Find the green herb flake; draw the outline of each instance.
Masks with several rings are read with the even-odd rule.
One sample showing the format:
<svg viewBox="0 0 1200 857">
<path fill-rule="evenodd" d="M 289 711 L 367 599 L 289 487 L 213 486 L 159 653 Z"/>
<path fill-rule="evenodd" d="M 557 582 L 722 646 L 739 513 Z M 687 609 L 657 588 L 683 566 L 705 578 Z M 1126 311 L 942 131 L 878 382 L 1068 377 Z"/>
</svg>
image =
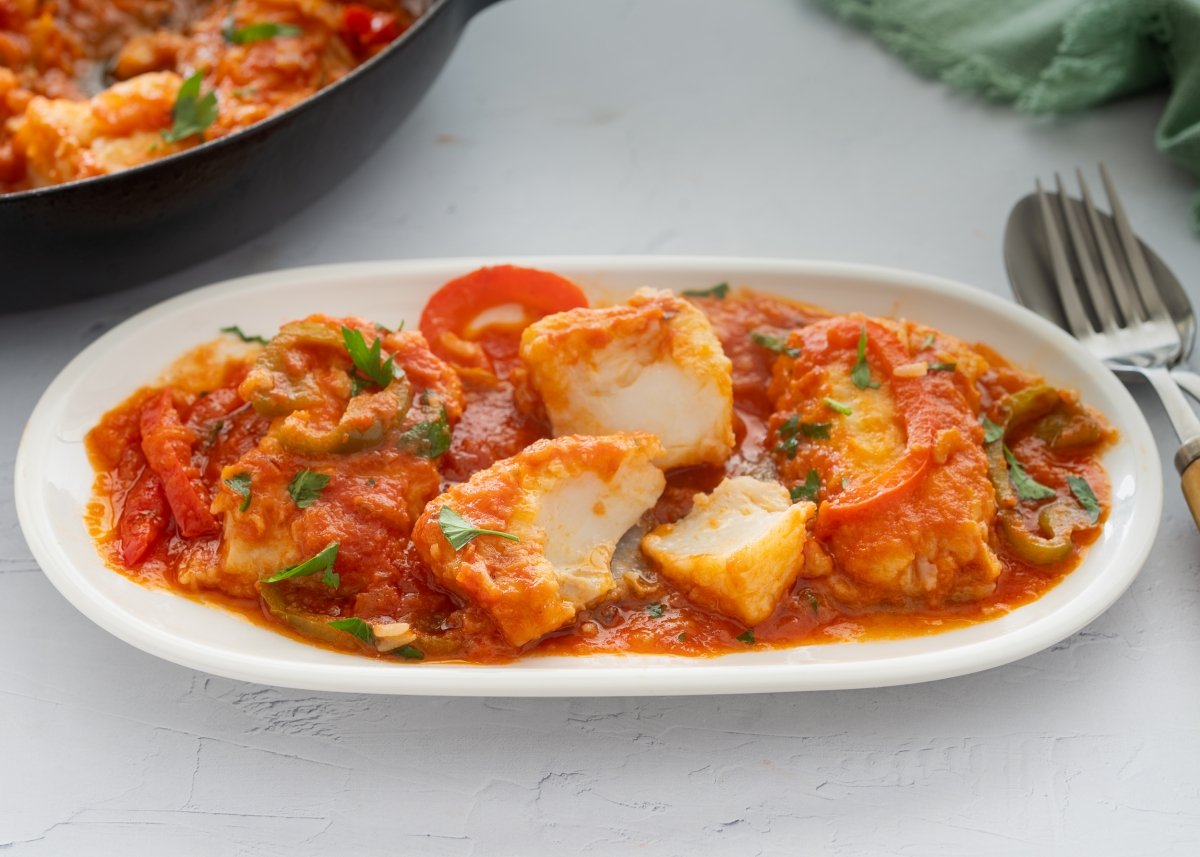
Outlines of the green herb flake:
<svg viewBox="0 0 1200 857">
<path fill-rule="evenodd" d="M 377 337 L 368 349 L 362 332 L 342 325 L 341 330 L 345 346 L 355 367 L 362 376 L 381 388 L 386 388 L 396 376 L 403 373 L 394 364 L 394 357 L 389 356 L 386 361 L 382 361 L 382 338 Z"/>
<path fill-rule="evenodd" d="M 933 347 L 936 342 L 936 336 L 931 333 L 927 334 L 920 345 L 919 350 L 927 350 Z"/>
<path fill-rule="evenodd" d="M 255 335 L 247 335 L 237 324 L 220 328 L 220 332 L 234 335 L 243 342 L 248 343 L 268 344 L 269 340 L 261 336 Z"/>
<path fill-rule="evenodd" d="M 727 282 L 722 282 L 708 289 L 698 290 L 684 290 L 681 294 L 687 297 L 700 298 L 710 298 L 723 299 L 728 295 L 730 288 Z"/>
<path fill-rule="evenodd" d="M 322 573 L 324 582 L 328 585 L 330 576 L 323 573 L 331 571 L 338 553 L 339 543 L 334 541 L 308 560 L 280 571 L 265 579 L 264 583 L 276 583 L 288 579 Z"/>
<path fill-rule="evenodd" d="M 805 590 L 804 595 L 807 602 L 810 608 L 814 614 L 819 614 L 820 610 L 820 603 L 815 593 L 811 590 Z"/>
<path fill-rule="evenodd" d="M 308 508 L 317 500 L 321 492 L 330 482 L 331 476 L 305 469 L 296 473 L 288 485 L 287 490 L 296 506 L 301 509 Z"/>
<path fill-rule="evenodd" d="M 790 490 L 791 500 L 795 502 L 802 500 L 817 502 L 819 496 L 820 484 L 820 476 L 816 469 L 810 469 L 803 484 L 794 486 Z"/>
<path fill-rule="evenodd" d="M 299 36 L 303 32 L 302 28 L 294 25 L 272 22 L 254 23 L 238 28 L 231 16 L 225 20 L 222 34 L 227 43 L 242 45 L 249 44 L 274 38 Z"/>
<path fill-rule="evenodd" d="M 419 457 L 434 459 L 444 454 L 450 447 L 452 437 L 447 414 L 443 406 L 437 419 L 419 422 L 400 435 L 398 442 L 403 449 Z"/>
<path fill-rule="evenodd" d="M 687 639 L 687 633 L 680 633 L 677 637 L 678 642 L 685 642 Z"/>
<path fill-rule="evenodd" d="M 786 340 L 787 339 L 755 331 L 750 334 L 751 340 L 756 344 L 778 354 L 782 354 L 793 359 L 799 356 L 800 349 L 786 347 Z"/>
<path fill-rule="evenodd" d="M 799 420 L 797 416 L 792 416 L 779 426 L 777 431 L 780 441 L 776 449 L 790 459 L 794 459 L 799 447 Z"/>
<path fill-rule="evenodd" d="M 803 422 L 799 424 L 800 430 L 805 437 L 811 439 L 829 439 L 832 424 L 828 423 L 811 423 Z"/>
<path fill-rule="evenodd" d="M 935 362 L 928 365 L 929 372 L 930 371 L 952 372 L 956 370 L 957 364 L 954 362 Z"/>
<path fill-rule="evenodd" d="M 226 422 L 222 419 L 218 419 L 212 426 L 209 431 L 207 438 L 206 445 L 210 447 L 217 441 Z"/>
<path fill-rule="evenodd" d="M 877 388 L 880 383 L 872 381 L 869 366 L 866 359 L 867 337 L 867 330 L 864 323 L 861 328 L 860 336 L 857 345 L 857 358 L 851 372 L 851 379 L 858 389 Z"/>
<path fill-rule="evenodd" d="M 216 120 L 218 113 L 217 97 L 215 91 L 210 91 L 201 98 L 200 93 L 203 71 L 197 71 L 185 80 L 179 88 L 172 110 L 172 128 L 162 132 L 162 138 L 169 143 L 175 143 L 197 135 L 202 141 L 204 132 Z"/>
<path fill-rule="evenodd" d="M 1018 495 L 1021 500 L 1041 500 L 1056 497 L 1056 492 L 1052 489 L 1039 483 L 1027 473 L 1008 447 L 1004 445 L 1003 454 L 1009 468 L 1010 479 Z"/>
<path fill-rule="evenodd" d="M 653 603 L 646 606 L 646 610 L 653 618 L 661 618 L 665 612 L 665 608 L 663 604 L 659 603 Z"/>
<path fill-rule="evenodd" d="M 239 511 L 244 512 L 248 509 L 251 502 L 251 478 L 250 474 L 244 472 L 235 475 L 228 479 L 224 480 L 224 484 L 232 491 L 243 498 Z"/>
<path fill-rule="evenodd" d="M 985 416 L 982 420 L 982 424 L 984 431 L 984 444 L 990 444 L 1003 438 L 1005 431 L 1004 427 L 995 423 Z"/>
<path fill-rule="evenodd" d="M 1088 514 L 1091 523 L 1096 523 L 1102 511 L 1099 503 L 1094 493 L 1086 479 L 1073 475 L 1068 475 L 1066 478 L 1071 491 L 1075 498 Z"/>
<path fill-rule="evenodd" d="M 355 617 L 328 621 L 328 626 L 337 630 L 343 631 L 352 635 L 367 645 L 371 646 L 375 645 L 375 636 L 371 625 L 362 619 Z"/>
<path fill-rule="evenodd" d="M 443 534 L 449 542 L 454 550 L 459 550 L 476 537 L 483 535 L 495 536 L 517 542 L 521 541 L 518 536 L 508 533 L 487 529 L 476 528 L 453 509 L 448 506 L 442 506 L 439 512 L 438 523 Z"/>
<path fill-rule="evenodd" d="M 747 645 L 754 645 L 756 642 L 754 631 L 753 629 L 746 629 L 742 634 L 737 635 L 735 639 Z"/>
<path fill-rule="evenodd" d="M 831 409 L 843 415 L 850 416 L 853 412 L 851 407 L 841 402 L 828 397 L 823 398 L 824 404 Z"/>
<path fill-rule="evenodd" d="M 423 660 L 425 656 L 422 650 L 410 644 L 398 647 L 397 649 L 392 650 L 391 654 L 409 660 Z"/>
</svg>

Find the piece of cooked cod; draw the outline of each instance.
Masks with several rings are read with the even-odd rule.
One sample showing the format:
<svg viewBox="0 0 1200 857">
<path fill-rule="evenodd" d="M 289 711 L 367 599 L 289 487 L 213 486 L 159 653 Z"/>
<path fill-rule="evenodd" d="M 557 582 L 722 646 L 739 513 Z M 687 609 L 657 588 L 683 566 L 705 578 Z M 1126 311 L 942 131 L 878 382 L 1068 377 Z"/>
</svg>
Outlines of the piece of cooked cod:
<svg viewBox="0 0 1200 857">
<path fill-rule="evenodd" d="M 803 566 L 806 525 L 816 507 L 811 502 L 792 503 L 788 490 L 782 485 L 744 476 L 724 480 L 710 495 L 696 494 L 692 511 L 680 520 L 657 527 L 642 539 L 642 550 L 656 563 L 662 575 L 685 592 L 689 599 L 753 626 L 769 617 L 777 604 L 797 578 Z"/>
<path fill-rule="evenodd" d="M 663 451 L 655 437 L 644 434 L 615 434 L 603 436 L 569 436 L 536 442 L 519 453 L 471 476 L 468 482 L 457 484 L 430 503 L 413 529 L 413 542 L 424 560 L 443 584 L 488 612 L 510 645 L 521 646 L 571 622 L 579 610 L 594 604 L 615 587 L 609 566 L 617 541 L 660 496 L 666 479 L 653 461 Z M 455 550 L 438 523 L 443 507 L 453 510 L 475 528 L 493 530 L 519 537 L 515 542 L 495 535 L 480 535 Z"/>
<path fill-rule="evenodd" d="M 571 434 L 603 435 L 618 432 L 645 432 L 658 436 L 665 450 L 656 463 L 665 468 L 723 463 L 733 448 L 732 366 L 704 313 L 672 292 L 641 289 L 624 305 L 601 308 L 580 308 L 549 316 L 529 326 L 522 336 L 520 354 L 532 385 L 540 395 L 556 436 Z"/>
</svg>

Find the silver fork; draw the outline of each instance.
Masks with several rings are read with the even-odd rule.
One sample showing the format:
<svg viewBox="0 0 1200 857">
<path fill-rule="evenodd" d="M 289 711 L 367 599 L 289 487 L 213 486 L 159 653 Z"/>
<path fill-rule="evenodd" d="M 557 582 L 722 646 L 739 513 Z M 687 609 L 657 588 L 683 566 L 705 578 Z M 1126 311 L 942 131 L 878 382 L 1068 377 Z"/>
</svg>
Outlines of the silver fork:
<svg viewBox="0 0 1200 857">
<path fill-rule="evenodd" d="M 1082 172 L 1076 169 L 1086 217 L 1081 219 L 1068 199 L 1060 177 L 1055 174 L 1058 218 L 1039 180 L 1035 185 L 1058 291 L 1070 332 L 1111 368 L 1140 373 L 1155 387 L 1181 444 L 1175 456 L 1175 466 L 1181 475 L 1183 492 L 1198 528 L 1200 524 L 1200 465 L 1200 421 L 1170 374 L 1169 367 L 1181 357 L 1182 345 L 1178 331 L 1163 301 L 1105 167 L 1101 163 L 1100 172 L 1121 245 L 1115 248 L 1101 222 Z M 1059 228 L 1060 216 L 1069 238 L 1070 255 Z"/>
</svg>

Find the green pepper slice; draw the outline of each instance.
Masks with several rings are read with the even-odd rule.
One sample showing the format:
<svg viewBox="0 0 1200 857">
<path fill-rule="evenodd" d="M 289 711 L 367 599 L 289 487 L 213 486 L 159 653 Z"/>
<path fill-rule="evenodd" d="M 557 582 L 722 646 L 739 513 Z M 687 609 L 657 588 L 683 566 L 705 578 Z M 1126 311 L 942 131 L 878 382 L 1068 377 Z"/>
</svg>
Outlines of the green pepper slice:
<svg viewBox="0 0 1200 857">
<path fill-rule="evenodd" d="M 337 617 L 311 613 L 295 608 L 287 602 L 281 587 L 277 584 L 264 584 L 260 584 L 260 596 L 270 615 L 303 636 L 307 638 L 343 651 L 360 652 L 365 650 L 374 652 L 374 647 L 368 647 L 352 635 L 340 630 L 330 627 L 328 623 Z"/>
</svg>

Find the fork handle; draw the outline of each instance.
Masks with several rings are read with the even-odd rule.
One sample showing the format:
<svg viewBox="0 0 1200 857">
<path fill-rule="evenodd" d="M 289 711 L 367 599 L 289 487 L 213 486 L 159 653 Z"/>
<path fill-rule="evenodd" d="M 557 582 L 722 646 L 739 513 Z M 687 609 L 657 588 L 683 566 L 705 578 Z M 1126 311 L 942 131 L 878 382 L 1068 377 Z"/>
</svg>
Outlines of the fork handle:
<svg viewBox="0 0 1200 857">
<path fill-rule="evenodd" d="M 1176 468 L 1180 474 L 1182 491 L 1197 528 L 1200 529 L 1200 421 L 1169 370 L 1164 367 L 1146 367 L 1141 372 L 1155 388 L 1170 419 L 1181 444 L 1174 458 Z"/>
</svg>

